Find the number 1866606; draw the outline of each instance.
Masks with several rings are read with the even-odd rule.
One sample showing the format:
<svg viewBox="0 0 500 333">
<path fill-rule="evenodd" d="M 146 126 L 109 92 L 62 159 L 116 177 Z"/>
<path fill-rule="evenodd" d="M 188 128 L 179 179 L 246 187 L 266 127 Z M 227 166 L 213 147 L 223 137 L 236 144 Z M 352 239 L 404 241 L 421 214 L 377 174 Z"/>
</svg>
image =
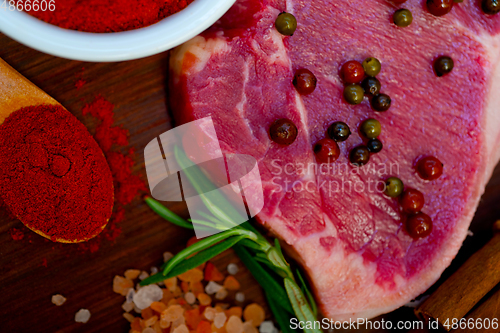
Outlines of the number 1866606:
<svg viewBox="0 0 500 333">
<path fill-rule="evenodd" d="M 0 0 L 1 4 L 0 9 L 8 10 L 13 11 L 17 10 L 20 11 L 55 11 L 56 8 L 55 4 L 55 0 Z"/>
</svg>

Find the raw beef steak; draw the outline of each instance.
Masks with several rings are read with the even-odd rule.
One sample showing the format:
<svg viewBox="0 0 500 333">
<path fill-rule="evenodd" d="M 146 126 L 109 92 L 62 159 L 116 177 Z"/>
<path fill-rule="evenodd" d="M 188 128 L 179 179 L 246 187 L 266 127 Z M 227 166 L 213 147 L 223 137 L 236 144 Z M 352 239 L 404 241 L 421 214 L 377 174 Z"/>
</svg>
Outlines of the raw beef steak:
<svg viewBox="0 0 500 333">
<path fill-rule="evenodd" d="M 324 315 L 334 319 L 372 317 L 396 309 L 422 293 L 437 280 L 459 250 L 485 185 L 500 156 L 500 15 L 485 15 L 480 8 L 480 1 L 466 1 L 455 6 L 450 14 L 437 18 L 428 12 L 424 0 L 410 0 L 398 7 L 389 1 L 347 0 L 343 1 L 323 0 L 240 0 L 209 30 L 174 50 L 171 55 L 171 101 L 175 117 L 180 124 L 208 116 L 212 117 L 222 149 L 228 153 L 250 154 L 258 160 L 264 188 L 265 207 L 258 217 L 260 222 L 283 240 L 307 272 Z M 382 84 L 382 92 L 392 97 L 392 106 L 387 112 L 377 113 L 371 109 L 368 99 L 356 106 L 345 103 L 339 69 L 348 60 L 361 61 L 370 56 L 378 58 L 383 66 L 378 77 Z M 417 189 L 425 195 L 424 212 L 433 219 L 433 230 L 428 237 L 414 241 L 406 232 L 398 201 L 381 193 L 376 184 L 390 176 L 398 176 L 407 187 Z M 353 133 L 347 141 L 340 143 L 341 157 L 326 170 L 317 167 L 312 147 L 314 143 L 323 138 L 329 125 L 336 121 L 346 121 Z M 370 162 L 359 169 L 349 164 L 348 156 L 351 149 L 364 142 L 358 131 L 359 124 L 367 118 L 377 118 L 382 125 L 383 151 L 371 156 Z M 288 147 L 270 141 L 268 131 L 271 123 L 278 118 L 290 118 L 298 127 L 298 138 Z M 415 171 L 415 160 L 428 155 L 436 157 L 444 163 L 444 174 L 435 181 L 423 181 Z M 318 79 L 317 89 L 310 95 L 300 96 L 292 84 L 294 72 L 301 67 L 311 70 Z M 274 27 L 275 18 L 283 10 L 297 17 L 298 27 L 293 37 L 281 36 Z M 442 54 L 454 58 L 455 67 L 450 74 L 440 77 L 433 72 L 433 61 Z M 402 5 L 413 13 L 413 22 L 408 28 L 399 28 L 392 23 L 392 14 Z"/>
</svg>

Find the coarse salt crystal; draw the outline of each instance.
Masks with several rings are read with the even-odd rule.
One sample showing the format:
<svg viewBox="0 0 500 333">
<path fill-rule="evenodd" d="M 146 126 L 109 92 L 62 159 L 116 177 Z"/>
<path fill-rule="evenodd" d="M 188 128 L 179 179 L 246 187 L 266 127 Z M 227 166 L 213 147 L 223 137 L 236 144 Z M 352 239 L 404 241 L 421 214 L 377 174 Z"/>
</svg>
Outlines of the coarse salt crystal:
<svg viewBox="0 0 500 333">
<path fill-rule="evenodd" d="M 126 296 L 126 302 L 132 303 L 133 301 L 133 297 L 135 294 L 135 290 L 131 288 L 128 292 Z"/>
<path fill-rule="evenodd" d="M 259 332 L 262 333 L 274 333 L 272 332 L 276 329 L 272 321 L 263 321 L 260 326 L 259 328 Z"/>
<path fill-rule="evenodd" d="M 185 299 L 188 304 L 194 304 L 196 300 L 196 296 L 191 292 L 189 292 L 184 295 L 184 297 Z"/>
<path fill-rule="evenodd" d="M 129 312 L 133 310 L 135 306 L 133 302 L 127 302 L 127 301 L 122 304 L 122 308 L 125 312 Z"/>
<path fill-rule="evenodd" d="M 134 321 L 135 317 L 132 315 L 128 313 L 123 313 L 123 316 L 127 321 L 132 322 Z"/>
<path fill-rule="evenodd" d="M 75 322 L 83 323 L 87 323 L 90 318 L 91 314 L 89 310 L 85 309 L 80 309 L 75 315 Z"/>
<path fill-rule="evenodd" d="M 153 275 L 157 273 L 158 273 L 159 269 L 158 271 L 158 268 L 153 266 L 150 270 L 151 270 L 151 275 Z"/>
<path fill-rule="evenodd" d="M 212 321 L 213 321 L 215 317 L 216 311 L 215 309 L 211 307 L 207 307 L 204 312 L 203 314 L 207 320 Z"/>
<path fill-rule="evenodd" d="M 229 263 L 231 264 L 228 264 L 227 269 L 228 273 L 232 275 L 234 275 L 238 273 L 239 269 L 237 265 L 233 263 Z"/>
<path fill-rule="evenodd" d="M 57 295 L 53 295 L 51 300 L 53 304 L 57 305 L 55 306 L 60 306 L 65 303 L 66 299 L 65 297 L 59 294 L 55 294 Z"/>
<path fill-rule="evenodd" d="M 143 313 L 141 312 L 143 311 L 136 306 L 138 305 L 134 305 L 134 311 L 139 314 Z"/>
<path fill-rule="evenodd" d="M 226 329 L 227 333 L 243 333 L 243 323 L 240 317 L 233 315 L 227 320 L 226 327 Z"/>
<path fill-rule="evenodd" d="M 139 274 L 139 279 L 142 280 L 143 280 L 149 277 L 149 275 L 146 271 L 142 271 L 140 275 Z"/>
<path fill-rule="evenodd" d="M 156 333 L 156 332 L 153 328 L 149 327 L 145 328 L 142 332 L 143 333 Z"/>
<path fill-rule="evenodd" d="M 150 306 L 152 302 L 159 301 L 163 298 L 163 292 L 161 288 L 154 284 L 152 285 L 144 286 L 133 296 L 133 300 L 136 306 L 141 310 L 146 308 Z"/>
<path fill-rule="evenodd" d="M 224 288 L 221 285 L 213 281 L 211 281 L 206 285 L 205 290 L 205 292 L 209 295 L 211 295 L 217 293 L 220 289 Z"/>
<path fill-rule="evenodd" d="M 235 300 L 238 302 L 244 302 L 245 298 L 245 296 L 243 292 L 239 292 L 235 294 Z"/>
<path fill-rule="evenodd" d="M 164 252 L 163 255 L 164 262 L 166 262 L 170 260 L 174 255 L 170 252 Z"/>
<path fill-rule="evenodd" d="M 182 324 L 180 325 L 174 329 L 172 333 L 189 333 L 189 330 L 186 325 Z"/>
<path fill-rule="evenodd" d="M 220 328 L 222 328 L 223 327 L 225 323 L 227 318 L 225 313 L 223 312 L 218 312 L 217 314 L 216 312 L 214 319 L 214 323 L 215 327 Z"/>
<path fill-rule="evenodd" d="M 215 295 L 215 298 L 219 300 L 222 300 L 227 297 L 228 293 L 228 291 L 224 288 L 222 288 L 218 290 Z"/>
</svg>

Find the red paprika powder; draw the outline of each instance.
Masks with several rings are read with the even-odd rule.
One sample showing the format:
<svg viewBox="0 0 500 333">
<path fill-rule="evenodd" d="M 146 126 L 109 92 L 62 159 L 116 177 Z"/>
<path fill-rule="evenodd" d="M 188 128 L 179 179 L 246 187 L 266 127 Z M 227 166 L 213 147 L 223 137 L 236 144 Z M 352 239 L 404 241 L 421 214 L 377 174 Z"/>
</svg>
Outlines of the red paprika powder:
<svg viewBox="0 0 500 333">
<path fill-rule="evenodd" d="M 97 235 L 106 224 L 111 215 L 113 204 L 113 182 L 110 170 L 102 152 L 83 124 L 61 106 L 57 105 L 41 105 L 23 108 L 11 114 L 0 127 L 0 194 L 12 213 L 16 216 L 28 227 L 58 241 L 77 242 L 86 240 Z"/>
<path fill-rule="evenodd" d="M 183 9 L 194 0 L 88 0 L 84 1 L 80 0 L 55 0 L 55 11 L 46 10 L 28 11 L 29 14 L 39 19 L 63 28 L 88 32 L 104 33 L 111 32 L 117 32 L 141 28 L 156 23 L 162 19 Z"/>
</svg>

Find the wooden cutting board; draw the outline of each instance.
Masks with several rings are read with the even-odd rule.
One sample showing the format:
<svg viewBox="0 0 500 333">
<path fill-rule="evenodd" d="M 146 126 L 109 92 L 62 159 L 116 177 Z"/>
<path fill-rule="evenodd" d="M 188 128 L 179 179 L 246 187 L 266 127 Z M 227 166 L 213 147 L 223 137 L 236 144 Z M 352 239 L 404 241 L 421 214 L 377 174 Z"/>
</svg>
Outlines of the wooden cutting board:
<svg viewBox="0 0 500 333">
<path fill-rule="evenodd" d="M 112 292 L 112 280 L 115 275 L 122 275 L 126 269 L 135 268 L 146 270 L 161 264 L 163 251 L 178 252 L 192 235 L 189 231 L 170 225 L 150 211 L 139 198 L 127 206 L 125 220 L 119 225 L 123 231 L 113 244 L 104 240 L 97 252 L 81 251 L 77 245 L 60 245 L 52 243 L 26 229 L 21 223 L 0 212 L 0 282 L 2 306 L 0 313 L 0 332 L 128 332 L 129 324 L 122 316 L 121 305 L 125 298 Z M 130 147 L 137 151 L 134 169 L 145 180 L 143 150 L 149 141 L 172 127 L 172 119 L 167 109 L 168 93 L 166 85 L 167 53 L 133 61 L 116 63 L 86 63 L 67 60 L 47 55 L 28 48 L 0 34 L 0 56 L 14 68 L 62 104 L 93 132 L 95 125 L 91 118 L 82 116 L 82 107 L 100 94 L 115 105 L 115 122 L 130 131 Z M 495 220 L 500 219 L 500 169 L 498 166 L 489 184 L 471 228 L 475 235 L 468 238 L 457 259 L 444 275 L 448 275 L 474 251 L 478 249 L 490 236 L 489 228 Z M 237 277 L 241 282 L 248 301 L 256 301 L 263 304 L 262 294 L 259 287 L 246 270 L 242 269 Z M 414 320 L 412 309 L 403 308 L 384 316 L 385 320 Z M 234 254 L 230 250 L 217 258 L 216 264 L 222 271 L 231 262 L 239 262 Z M 88 324 L 74 323 L 74 315 L 81 308 L 89 309 L 92 315 Z M 63 306 L 57 307 L 51 303 L 51 296 L 58 293 L 64 295 L 68 300 Z M 9 232 L 12 228 L 22 229 L 26 235 L 23 240 L 14 240 Z M 184 204 L 174 204 L 169 207 L 184 217 L 188 215 Z M 80 78 L 87 82 L 84 86 L 77 90 L 75 83 Z"/>
</svg>

